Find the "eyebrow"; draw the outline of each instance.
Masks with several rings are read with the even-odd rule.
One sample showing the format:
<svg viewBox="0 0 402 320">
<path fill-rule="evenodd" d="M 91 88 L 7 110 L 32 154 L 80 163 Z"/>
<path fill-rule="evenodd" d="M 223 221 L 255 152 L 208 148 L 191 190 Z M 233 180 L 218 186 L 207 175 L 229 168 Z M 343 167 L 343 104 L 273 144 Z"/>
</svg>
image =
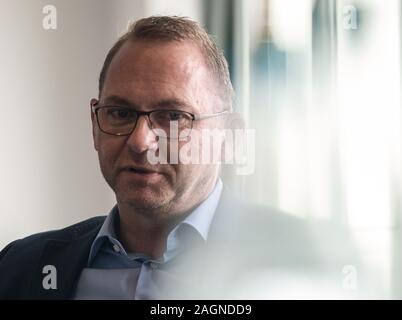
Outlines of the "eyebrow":
<svg viewBox="0 0 402 320">
<path fill-rule="evenodd" d="M 167 109 L 186 109 L 185 111 L 196 113 L 193 107 L 191 106 L 183 100 L 175 99 L 164 99 L 152 105 L 152 109 L 162 108 Z M 108 105 L 113 104 L 120 105 L 132 108 L 138 110 L 139 108 L 137 104 L 125 98 L 116 95 L 112 95 L 105 98 L 104 103 Z"/>
<path fill-rule="evenodd" d="M 132 107 L 136 107 L 136 104 L 126 99 L 119 96 L 113 95 L 111 96 L 109 96 L 104 99 L 104 104 L 112 104 L 128 106 Z"/>
</svg>

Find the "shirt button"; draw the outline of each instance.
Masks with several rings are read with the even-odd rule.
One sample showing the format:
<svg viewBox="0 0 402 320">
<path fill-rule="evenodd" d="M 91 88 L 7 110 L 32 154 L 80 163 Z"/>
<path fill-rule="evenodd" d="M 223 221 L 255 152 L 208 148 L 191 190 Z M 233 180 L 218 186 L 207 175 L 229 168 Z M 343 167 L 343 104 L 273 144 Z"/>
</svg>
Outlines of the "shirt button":
<svg viewBox="0 0 402 320">
<path fill-rule="evenodd" d="M 158 264 L 153 262 L 152 263 L 151 261 L 150 266 L 153 270 L 156 270 L 158 268 Z"/>
<path fill-rule="evenodd" d="M 116 244 L 113 245 L 113 250 L 118 253 L 120 252 L 120 247 Z"/>
</svg>

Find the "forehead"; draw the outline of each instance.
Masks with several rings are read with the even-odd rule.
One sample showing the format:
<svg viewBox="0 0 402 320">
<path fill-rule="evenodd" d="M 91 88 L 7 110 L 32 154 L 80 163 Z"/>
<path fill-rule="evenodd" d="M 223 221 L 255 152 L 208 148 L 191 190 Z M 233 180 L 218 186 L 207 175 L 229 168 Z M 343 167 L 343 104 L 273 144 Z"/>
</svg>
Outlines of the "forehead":
<svg viewBox="0 0 402 320">
<path fill-rule="evenodd" d="M 120 96 L 134 102 L 142 108 L 147 108 L 161 100 L 182 100 L 198 109 L 203 109 L 209 103 L 208 98 L 212 96 L 211 91 L 211 78 L 209 70 L 206 65 L 205 58 L 197 45 L 191 42 L 159 41 L 127 41 L 119 50 L 109 66 L 104 85 L 101 99 L 110 96 Z"/>
</svg>

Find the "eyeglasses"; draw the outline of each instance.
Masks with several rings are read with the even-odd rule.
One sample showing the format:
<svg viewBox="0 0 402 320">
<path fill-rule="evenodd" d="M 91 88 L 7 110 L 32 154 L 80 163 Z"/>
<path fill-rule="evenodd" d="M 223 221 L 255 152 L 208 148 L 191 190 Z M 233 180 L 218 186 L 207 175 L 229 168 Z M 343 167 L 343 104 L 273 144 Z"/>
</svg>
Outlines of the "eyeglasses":
<svg viewBox="0 0 402 320">
<path fill-rule="evenodd" d="M 148 123 L 150 127 L 157 136 L 161 133 L 157 130 L 163 130 L 167 138 L 185 138 L 190 135 L 193 126 L 193 122 L 222 115 L 228 112 L 227 110 L 216 113 L 195 115 L 191 113 L 179 110 L 156 110 L 145 112 L 135 110 L 131 108 L 120 106 L 98 106 L 99 101 L 92 104 L 92 111 L 96 116 L 98 125 L 101 131 L 107 134 L 118 136 L 126 136 L 131 135 L 134 130 L 140 116 L 145 115 L 148 119 Z M 170 136 L 171 122 L 174 122 L 178 132 L 178 136 Z"/>
</svg>

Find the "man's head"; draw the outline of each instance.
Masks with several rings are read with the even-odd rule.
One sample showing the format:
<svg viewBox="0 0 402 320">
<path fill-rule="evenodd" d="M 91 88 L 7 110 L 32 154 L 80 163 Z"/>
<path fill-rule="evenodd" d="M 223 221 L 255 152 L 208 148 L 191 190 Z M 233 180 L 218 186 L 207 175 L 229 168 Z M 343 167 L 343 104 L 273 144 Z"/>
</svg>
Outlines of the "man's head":
<svg viewBox="0 0 402 320">
<path fill-rule="evenodd" d="M 121 37 L 108 53 L 99 78 L 99 105 L 126 107 L 145 112 L 156 110 L 180 110 L 196 115 L 216 113 L 226 110 L 231 110 L 232 90 L 227 64 L 222 53 L 199 25 L 188 19 L 176 17 L 150 17 L 138 21 L 131 26 L 128 32 Z M 202 201 L 212 189 L 218 177 L 220 167 L 216 164 L 165 164 L 151 165 L 147 160 L 147 152 L 158 152 L 158 139 L 147 116 L 139 116 L 133 130 L 129 135 L 119 136 L 108 134 L 102 131 L 96 119 L 96 115 L 92 113 L 93 130 L 95 147 L 98 152 L 101 169 L 106 180 L 114 191 L 118 202 L 128 205 L 143 213 L 178 214 L 184 213 Z M 193 122 L 193 130 L 214 129 L 223 125 L 222 116 Z M 184 141 L 178 141 L 179 150 L 183 145 Z"/>
<path fill-rule="evenodd" d="M 178 42 L 190 42 L 196 45 L 203 55 L 206 63 L 217 86 L 219 86 L 219 92 L 225 109 L 232 109 L 233 90 L 228 68 L 228 64 L 222 51 L 215 43 L 211 37 L 198 23 L 187 18 L 172 16 L 153 16 L 141 19 L 130 25 L 127 32 L 123 34 L 109 51 L 104 62 L 99 79 L 99 99 L 101 96 L 107 73 L 112 60 L 121 47 L 129 40 L 133 41 Z"/>
</svg>

